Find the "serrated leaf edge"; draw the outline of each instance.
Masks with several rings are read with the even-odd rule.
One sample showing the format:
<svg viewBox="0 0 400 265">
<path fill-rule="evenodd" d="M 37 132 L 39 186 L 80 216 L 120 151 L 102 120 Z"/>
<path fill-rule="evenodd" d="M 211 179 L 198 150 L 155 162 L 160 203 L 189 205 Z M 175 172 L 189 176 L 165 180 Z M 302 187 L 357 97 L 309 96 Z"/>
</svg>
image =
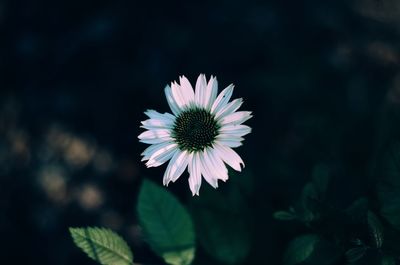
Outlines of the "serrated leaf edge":
<svg viewBox="0 0 400 265">
<path fill-rule="evenodd" d="M 113 253 L 117 256 L 126 261 L 130 264 L 134 264 L 132 258 L 133 260 L 133 256 L 131 251 L 125 240 L 120 236 L 116 233 L 109 229 L 100 227 L 70 227 L 69 230 L 70 233 L 76 246 L 82 250 L 85 254 L 87 254 L 85 250 L 76 242 L 75 236 L 81 237 L 84 240 L 89 240 L 95 244 L 96 245 L 109 251 Z M 90 229 L 99 230 L 103 232 L 103 231 L 114 234 L 116 236 L 123 241 L 129 251 L 129 255 L 127 256 L 122 255 L 114 250 L 104 245 L 97 241 L 92 239 L 75 232 L 82 231 L 87 231 Z"/>
</svg>

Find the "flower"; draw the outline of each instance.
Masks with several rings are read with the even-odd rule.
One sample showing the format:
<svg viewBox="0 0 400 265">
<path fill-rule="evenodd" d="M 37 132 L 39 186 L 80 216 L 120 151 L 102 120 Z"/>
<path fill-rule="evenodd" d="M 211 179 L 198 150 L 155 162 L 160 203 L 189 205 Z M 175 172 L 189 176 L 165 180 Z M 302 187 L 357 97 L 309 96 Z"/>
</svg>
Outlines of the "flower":
<svg viewBox="0 0 400 265">
<path fill-rule="evenodd" d="M 190 188 L 193 195 L 199 195 L 199 191 L 202 181 L 202 177 L 214 188 L 218 188 L 218 180 L 227 181 L 228 173 L 225 163 L 237 171 L 241 171 L 241 166 L 245 166 L 240 156 L 232 148 L 242 146 L 243 136 L 251 132 L 251 127 L 241 124 L 253 116 L 250 111 L 237 111 L 244 101 L 240 98 L 229 102 L 234 88 L 232 84 L 227 87 L 217 96 L 218 84 L 216 78 L 212 76 L 208 83 L 204 74 L 199 74 L 194 90 L 186 77 L 180 76 L 180 84 L 173 82 L 165 87 L 166 98 L 173 114 L 167 113 L 162 114 L 154 110 L 148 110 L 144 113 L 150 118 L 141 122 L 141 127 L 147 130 L 138 136 L 140 141 L 150 145 L 142 154 L 142 161 L 146 161 L 146 167 L 157 167 L 170 160 L 163 178 L 163 184 L 167 186 L 171 181 L 175 182 L 188 166 Z"/>
</svg>

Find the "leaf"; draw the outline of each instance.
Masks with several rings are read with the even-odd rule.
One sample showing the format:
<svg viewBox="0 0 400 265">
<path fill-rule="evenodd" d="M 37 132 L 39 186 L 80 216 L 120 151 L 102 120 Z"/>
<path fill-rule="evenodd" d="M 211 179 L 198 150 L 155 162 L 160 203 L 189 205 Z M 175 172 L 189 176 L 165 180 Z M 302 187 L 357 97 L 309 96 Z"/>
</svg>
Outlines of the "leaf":
<svg viewBox="0 0 400 265">
<path fill-rule="evenodd" d="M 196 226 L 199 232 L 198 234 L 200 243 L 207 253 L 219 261 L 228 264 L 237 264 L 243 262 L 249 253 L 251 245 L 252 228 L 249 209 L 236 185 L 231 185 L 224 190 L 220 190 L 216 191 L 208 187 L 204 189 L 201 196 L 193 198 L 191 208 Z"/>
<path fill-rule="evenodd" d="M 311 183 L 308 183 L 304 186 L 301 194 L 299 203 L 295 206 L 297 215 L 300 220 L 306 223 L 313 221 L 316 217 L 315 213 L 313 212 L 316 212 L 316 204 L 317 198 L 318 198 L 316 189 L 314 184 L 310 182 Z"/>
<path fill-rule="evenodd" d="M 325 194 L 328 188 L 329 180 L 329 169 L 325 165 L 321 164 L 317 164 L 313 170 L 312 177 L 312 181 L 308 183 L 304 186 L 300 196 L 299 202 L 295 205 L 296 211 L 296 218 L 297 218 L 305 223 L 309 223 L 318 220 L 321 216 L 324 209 L 323 202 L 326 196 Z"/>
<path fill-rule="evenodd" d="M 195 235 L 192 221 L 190 215 L 180 202 L 171 194 L 164 189 L 158 186 L 150 181 L 144 180 L 140 192 L 138 202 L 138 216 L 146 238 L 145 239 L 153 250 L 168 263 L 174 265 L 188 265 L 193 261 L 195 254 Z"/>
<path fill-rule="evenodd" d="M 372 211 L 368 211 L 368 224 L 369 230 L 374 240 L 375 247 L 379 248 L 382 246 L 383 242 L 383 228 L 381 223 L 378 218 Z"/>
<path fill-rule="evenodd" d="M 314 250 L 312 254 L 309 259 L 307 259 L 308 264 L 323 265 L 327 265 L 336 264 L 339 258 L 341 258 L 343 255 L 341 247 L 332 242 L 320 237 L 314 248 Z"/>
<path fill-rule="evenodd" d="M 70 233 L 76 246 L 78 246 L 83 251 L 91 258 L 95 260 L 99 263 L 103 265 L 126 265 L 133 264 L 133 256 L 131 251 L 126 243 L 120 236 L 108 229 L 104 228 L 99 228 L 95 227 L 93 228 L 89 227 L 87 228 L 69 228 Z"/>
<path fill-rule="evenodd" d="M 308 234 L 297 237 L 290 242 L 288 247 L 285 253 L 284 260 L 285 265 L 305 264 L 320 265 L 329 265 L 333 264 L 341 257 L 342 253 L 340 248 L 335 244 L 314 234 Z"/>
<path fill-rule="evenodd" d="M 296 215 L 290 212 L 286 211 L 278 211 L 273 214 L 273 215 L 275 219 L 280 220 L 284 220 L 284 221 L 288 220 L 292 220 L 296 219 Z"/>
<path fill-rule="evenodd" d="M 319 239 L 318 235 L 312 234 L 306 234 L 308 235 L 303 235 L 298 237 L 294 239 L 290 242 L 284 255 L 284 264 L 287 265 L 293 265 L 298 264 L 305 261 L 306 259 L 310 257 L 314 250 L 315 246 Z"/>
<path fill-rule="evenodd" d="M 351 263 L 353 263 L 357 261 L 362 258 L 365 254 L 367 249 L 365 246 L 360 246 L 362 247 L 357 247 L 349 249 L 345 254 L 348 262 Z"/>
<path fill-rule="evenodd" d="M 174 265 L 189 264 L 191 264 L 191 261 L 194 259 L 195 255 L 195 248 L 190 248 L 185 250 L 177 252 L 175 251 L 163 253 L 162 257 L 166 263 Z"/>
<path fill-rule="evenodd" d="M 390 145 L 383 157 L 380 168 L 380 180 L 377 187 L 378 197 L 381 204 L 381 215 L 394 227 L 400 231 L 400 143 L 396 141 Z"/>
<path fill-rule="evenodd" d="M 302 191 L 301 198 L 304 203 L 307 203 L 307 200 L 312 199 L 314 200 L 318 198 L 317 190 L 316 189 L 314 184 L 312 183 L 307 183 L 304 187 Z"/>
</svg>

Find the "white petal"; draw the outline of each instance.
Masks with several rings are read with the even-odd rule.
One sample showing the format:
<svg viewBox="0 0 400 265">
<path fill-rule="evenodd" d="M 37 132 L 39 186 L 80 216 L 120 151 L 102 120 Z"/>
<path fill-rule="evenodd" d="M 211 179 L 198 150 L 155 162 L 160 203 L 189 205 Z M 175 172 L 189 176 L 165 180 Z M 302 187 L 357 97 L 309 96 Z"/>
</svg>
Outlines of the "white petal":
<svg viewBox="0 0 400 265">
<path fill-rule="evenodd" d="M 218 111 L 228 103 L 231 97 L 233 92 L 234 86 L 231 84 L 220 93 L 213 104 L 211 108 L 211 113 L 215 114 L 219 112 Z"/>
<path fill-rule="evenodd" d="M 175 82 L 172 82 L 171 85 L 172 95 L 175 101 L 181 110 L 182 109 L 185 107 L 185 106 L 187 102 L 186 101 L 185 95 L 184 95 L 180 85 Z"/>
<path fill-rule="evenodd" d="M 181 109 L 177 103 L 172 95 L 172 91 L 171 87 L 167 85 L 164 90 L 165 92 L 166 97 L 168 104 L 171 109 L 172 112 L 176 115 L 178 115 L 180 113 Z"/>
<path fill-rule="evenodd" d="M 207 102 L 206 107 L 207 109 L 211 109 L 212 106 L 216 99 L 218 90 L 218 82 L 216 78 L 216 77 L 211 76 L 211 77 L 207 85 L 207 91 L 209 91 L 208 104 Z"/>
<path fill-rule="evenodd" d="M 197 154 L 199 155 L 201 163 L 201 170 L 202 174 L 207 182 L 213 187 L 216 188 L 218 187 L 218 178 L 216 177 L 216 173 L 211 170 L 213 167 L 213 166 L 209 160 L 208 156 L 203 152 L 202 153 L 198 152 Z"/>
<path fill-rule="evenodd" d="M 215 175 L 217 178 L 222 180 L 225 181 L 228 179 L 228 171 L 222 160 L 217 156 L 214 155 L 214 149 L 212 148 L 206 148 L 204 152 L 204 154 L 206 157 L 206 162 L 207 160 L 209 164 L 211 169 L 211 172 L 215 173 Z"/>
<path fill-rule="evenodd" d="M 217 138 L 217 141 L 219 144 L 234 148 L 237 147 L 241 146 L 242 145 L 241 141 L 244 139 L 242 138 L 236 139 L 221 139 Z M 240 140 L 238 139 L 242 139 Z"/>
<path fill-rule="evenodd" d="M 163 179 L 163 184 L 167 186 L 169 186 L 168 185 L 170 181 L 175 182 L 182 174 L 186 168 L 188 164 L 189 159 L 191 159 L 191 154 L 187 153 L 187 151 L 183 151 L 178 150 L 171 159 L 165 172 Z"/>
<path fill-rule="evenodd" d="M 170 133 L 170 130 L 166 129 L 157 129 L 155 130 L 149 130 L 142 133 L 138 136 L 141 142 L 149 144 L 155 144 L 173 140 Z"/>
<path fill-rule="evenodd" d="M 215 143 L 215 147 L 216 151 L 221 159 L 230 166 L 237 171 L 241 171 L 241 166 L 242 164 L 244 168 L 244 163 L 238 154 L 233 150 L 229 147 L 227 147 L 217 143 Z"/>
<path fill-rule="evenodd" d="M 162 116 L 164 117 L 156 118 L 152 118 L 141 122 L 142 126 L 141 127 L 149 130 L 154 129 L 161 129 L 163 128 L 172 129 L 174 125 L 174 119 L 171 118 L 167 116 Z"/>
<path fill-rule="evenodd" d="M 186 77 L 182 76 L 180 78 L 180 84 L 175 83 L 177 82 L 172 82 L 171 85 L 172 95 L 175 101 L 181 110 L 182 109 L 183 109 L 194 101 L 194 94 L 193 89 Z"/>
<path fill-rule="evenodd" d="M 201 184 L 202 181 L 201 176 L 201 166 L 199 156 L 195 154 L 193 155 L 193 159 L 189 160 L 189 166 L 188 170 L 190 175 L 188 180 L 189 182 L 189 186 L 192 192 L 192 195 L 199 195 L 199 191 Z"/>
<path fill-rule="evenodd" d="M 161 165 L 170 159 L 174 154 L 174 153 L 178 151 L 177 144 L 173 143 L 163 148 L 159 149 L 153 153 L 153 154 L 146 163 L 146 166 L 149 167 L 156 167 Z"/>
<path fill-rule="evenodd" d="M 163 119 L 174 120 L 175 118 L 172 114 L 168 113 L 160 113 L 154 110 L 149 109 L 144 112 L 149 118 L 154 119 Z"/>
<path fill-rule="evenodd" d="M 201 74 L 198 78 L 196 84 L 195 102 L 200 106 L 207 109 L 210 109 L 212 105 L 215 100 L 217 92 L 218 83 L 215 77 L 213 77 L 212 75 L 207 85 L 205 74 Z"/>
<path fill-rule="evenodd" d="M 141 133 L 138 137 L 139 139 L 143 140 L 152 139 L 156 139 L 156 138 L 169 136 L 171 135 L 171 131 L 168 129 L 155 129 L 153 130 L 148 130 Z"/>
<path fill-rule="evenodd" d="M 218 119 L 221 117 L 222 118 L 227 115 L 234 113 L 237 109 L 239 109 L 243 102 L 244 101 L 240 98 L 234 100 L 223 107 L 215 114 L 215 118 Z"/>
<path fill-rule="evenodd" d="M 219 131 L 220 134 L 235 136 L 240 137 L 245 135 L 251 132 L 252 131 L 251 127 L 250 127 L 246 125 L 241 125 L 232 124 L 228 125 L 225 125 L 220 128 Z"/>
<path fill-rule="evenodd" d="M 234 125 L 238 125 L 244 122 L 252 117 L 251 112 L 249 111 L 238 111 L 240 112 L 235 112 L 226 116 L 219 120 L 222 125 L 228 125 L 232 124 Z"/>
<path fill-rule="evenodd" d="M 210 148 L 209 151 L 210 158 L 211 160 L 214 164 L 216 171 L 219 172 L 218 177 L 220 180 L 225 181 L 228 179 L 228 170 L 225 165 L 221 158 L 218 156 L 216 151 L 214 148 Z"/>
<path fill-rule="evenodd" d="M 164 148 L 172 143 L 171 141 L 168 141 L 157 144 L 153 144 L 148 147 L 143 151 L 141 155 L 143 156 L 142 161 L 148 160 L 157 150 Z"/>
<path fill-rule="evenodd" d="M 160 143 L 173 141 L 172 137 L 168 136 L 164 136 L 166 137 L 161 137 L 153 139 L 144 139 L 138 140 L 141 142 L 147 144 L 158 144 Z"/>
<path fill-rule="evenodd" d="M 232 140 L 243 141 L 244 139 L 243 137 L 227 134 L 219 134 L 216 138 L 216 139 L 221 140 Z"/>
<path fill-rule="evenodd" d="M 185 98 L 186 104 L 184 105 L 187 105 L 193 102 L 194 102 L 194 92 L 192 87 L 190 83 L 186 77 L 182 75 L 180 78 L 180 84 L 181 92 L 183 96 Z"/>
<path fill-rule="evenodd" d="M 207 84 L 206 82 L 206 78 L 204 74 L 200 74 L 197 79 L 195 87 L 195 101 L 196 105 L 201 106 L 205 106 L 204 103 L 205 96 Z"/>
</svg>

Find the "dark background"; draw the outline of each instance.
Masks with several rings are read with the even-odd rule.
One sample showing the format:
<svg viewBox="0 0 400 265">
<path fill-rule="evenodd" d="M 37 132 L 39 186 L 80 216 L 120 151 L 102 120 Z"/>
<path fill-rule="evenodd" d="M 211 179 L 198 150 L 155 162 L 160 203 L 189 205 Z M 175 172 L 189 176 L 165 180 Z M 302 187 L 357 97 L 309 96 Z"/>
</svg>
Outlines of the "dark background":
<svg viewBox="0 0 400 265">
<path fill-rule="evenodd" d="M 135 260 L 140 263 L 161 263 L 142 239 L 135 212 L 138 189 L 143 178 L 149 178 L 159 183 L 165 167 L 147 169 L 140 161 L 140 154 L 146 146 L 138 142 L 140 121 L 145 119 L 143 111 L 149 108 L 162 112 L 169 111 L 163 91 L 165 85 L 184 73 L 193 84 L 200 73 L 217 75 L 221 90 L 231 83 L 235 84 L 234 98 L 244 97 L 243 109 L 253 111 L 254 117 L 248 123 L 253 129 L 242 147 L 237 150 L 246 163 L 245 175 L 251 175 L 255 188 L 250 208 L 254 206 L 257 223 L 250 256 L 246 264 L 280 264 L 285 246 L 290 238 L 303 229 L 272 220 L 272 212 L 289 206 L 309 179 L 315 165 L 323 164 L 329 167 L 334 180 L 332 189 L 339 195 L 333 201 L 339 207 L 347 205 L 358 196 L 372 193 L 369 171 L 373 160 L 390 132 L 391 121 L 385 114 L 400 103 L 399 48 L 400 6 L 396 1 L 371 0 L 349 1 L 213 1 L 208 0 L 199 2 L 157 1 L 0 1 L 0 210 L 0 264 L 94 264 L 73 245 L 67 230 L 69 226 L 107 226 L 120 233 L 134 250 Z M 169 189 L 184 202 L 191 197 L 186 174 Z"/>
</svg>

